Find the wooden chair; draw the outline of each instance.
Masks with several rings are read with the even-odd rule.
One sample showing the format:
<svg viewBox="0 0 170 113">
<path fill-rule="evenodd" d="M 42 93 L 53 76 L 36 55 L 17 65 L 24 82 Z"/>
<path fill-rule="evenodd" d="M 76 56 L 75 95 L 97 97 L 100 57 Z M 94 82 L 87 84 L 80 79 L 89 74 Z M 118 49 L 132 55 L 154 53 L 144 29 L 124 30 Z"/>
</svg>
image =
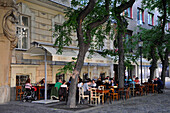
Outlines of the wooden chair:
<svg viewBox="0 0 170 113">
<path fill-rule="evenodd" d="M 19 95 L 20 97 L 20 101 L 21 99 L 21 98 L 24 93 L 22 90 L 22 86 L 16 86 L 16 101 Z"/>
<path fill-rule="evenodd" d="M 79 104 L 82 98 L 83 99 L 87 98 L 89 102 L 89 95 L 84 95 L 84 91 L 83 87 L 79 87 Z"/>
<path fill-rule="evenodd" d="M 125 97 L 125 93 L 124 88 L 119 88 L 118 90 L 119 100 L 120 98 L 124 99 Z"/>
<path fill-rule="evenodd" d="M 111 89 L 112 93 L 110 93 L 111 98 L 114 102 L 114 99 L 117 99 L 118 101 L 118 93 L 115 93 L 114 87 L 113 89 L 111 86 L 110 91 Z"/>
<path fill-rule="evenodd" d="M 130 87 L 128 87 L 125 91 L 126 99 L 128 99 L 130 94 L 131 94 Z"/>
<path fill-rule="evenodd" d="M 104 93 L 105 92 L 101 93 L 98 95 L 102 98 L 101 101 L 102 99 L 102 104 L 104 104 Z M 104 91 L 105 87 L 104 89 L 104 85 L 100 85 L 102 86 L 98 86 L 98 90 L 99 89 Z"/>
<path fill-rule="evenodd" d="M 99 105 L 100 103 L 100 95 L 98 93 L 97 95 L 96 88 L 91 88 L 91 99 L 90 104 L 94 104 L 97 105 L 97 101 Z"/>
<path fill-rule="evenodd" d="M 144 89 L 145 91 L 144 90 L 145 94 L 146 96 L 149 92 L 149 84 L 148 86 L 149 83 L 148 82 L 144 82 L 143 84 L 145 87 Z"/>
<path fill-rule="evenodd" d="M 135 95 L 141 95 L 142 96 L 143 95 L 143 91 L 141 87 L 140 88 L 140 84 L 135 84 Z"/>
<path fill-rule="evenodd" d="M 103 88 L 106 89 L 106 85 L 99 85 L 101 86 L 105 87 Z"/>
<path fill-rule="evenodd" d="M 155 93 L 154 92 L 154 85 L 152 84 L 148 84 L 149 92 Z"/>
</svg>

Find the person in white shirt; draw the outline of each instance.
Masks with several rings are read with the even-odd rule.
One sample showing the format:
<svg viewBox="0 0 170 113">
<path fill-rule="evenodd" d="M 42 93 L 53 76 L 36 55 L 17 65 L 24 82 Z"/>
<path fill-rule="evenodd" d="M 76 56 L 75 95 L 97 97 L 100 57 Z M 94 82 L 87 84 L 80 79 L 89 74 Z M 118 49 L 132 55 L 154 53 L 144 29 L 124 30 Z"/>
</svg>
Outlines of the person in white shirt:
<svg viewBox="0 0 170 113">
<path fill-rule="evenodd" d="M 26 82 L 25 87 L 27 89 L 31 89 L 32 87 L 32 85 L 30 83 L 30 78 L 28 78 Z"/>
<path fill-rule="evenodd" d="M 84 94 L 90 94 L 90 89 L 89 85 L 91 85 L 91 81 L 92 80 L 88 79 L 87 83 L 85 83 L 83 84 Z"/>
<path fill-rule="evenodd" d="M 92 88 L 96 88 L 97 84 L 96 85 L 95 80 L 92 80 L 91 86 Z"/>
</svg>

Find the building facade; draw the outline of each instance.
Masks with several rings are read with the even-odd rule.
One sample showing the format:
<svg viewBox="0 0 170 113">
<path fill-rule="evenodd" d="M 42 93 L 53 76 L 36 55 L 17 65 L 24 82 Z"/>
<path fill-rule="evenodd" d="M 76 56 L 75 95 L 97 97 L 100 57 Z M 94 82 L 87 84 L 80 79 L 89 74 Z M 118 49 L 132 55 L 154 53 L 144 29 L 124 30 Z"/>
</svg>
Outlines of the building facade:
<svg viewBox="0 0 170 113">
<path fill-rule="evenodd" d="M 62 68 L 67 62 L 73 61 L 71 57 L 77 57 L 78 51 L 76 37 L 76 33 L 73 34 L 72 39 L 72 45 L 68 46 L 69 47 L 64 47 L 63 54 L 59 55 L 56 54 L 57 46 L 56 49 L 53 45 L 56 39 L 52 37 L 53 33 L 53 29 L 55 24 L 62 25 L 65 20 L 64 12 L 70 5 L 70 0 L 17 0 L 17 3 L 19 3 L 19 7 L 20 17 L 19 21 L 17 25 L 17 33 L 19 37 L 17 46 L 12 52 L 12 62 L 11 64 L 9 84 L 11 88 L 11 100 L 15 100 L 15 87 L 21 85 L 25 84 L 25 82 L 29 77 L 31 79 L 31 83 L 35 84 L 45 77 L 44 56 L 44 50 L 47 51 L 47 83 L 55 84 L 57 79 L 61 78 L 68 81 L 71 75 L 71 73 L 56 75 L 59 71 L 58 69 Z M 94 79 L 98 78 L 100 75 L 103 77 L 112 75 L 110 68 L 112 63 L 110 58 L 105 58 L 101 56 L 97 53 L 94 54 L 92 58 L 88 58 L 89 53 L 87 52 L 84 65 L 81 71 L 80 77 L 83 79 L 89 78 Z M 105 48 L 112 49 L 113 47 L 113 41 L 109 40 L 105 40 Z"/>
<path fill-rule="evenodd" d="M 157 9 L 156 9 L 153 11 L 151 11 L 147 9 L 142 8 L 142 0 L 137 0 L 133 5 L 133 6 L 124 11 L 125 16 L 128 22 L 127 34 L 131 36 L 140 32 L 139 28 L 136 26 L 140 26 L 147 29 L 151 29 L 154 26 L 160 24 L 160 15 Z M 144 82 L 145 80 L 146 82 L 150 75 L 150 69 L 149 71 L 150 63 L 150 62 L 144 59 L 141 60 L 143 60 L 142 65 L 142 75 Z M 158 63 L 158 67 L 155 72 L 155 77 L 160 77 L 161 75 L 161 68 L 160 64 L 162 63 Z M 141 80 L 141 70 L 140 66 L 141 66 L 140 62 L 138 62 L 137 71 L 137 75 Z M 166 26 L 165 30 L 169 30 L 170 28 L 169 23 L 167 23 Z M 168 75 L 167 73 L 167 77 L 170 77 L 169 73 Z"/>
<path fill-rule="evenodd" d="M 53 29 L 55 24 L 62 25 L 66 19 L 64 13 L 64 12 L 70 5 L 70 0 L 17 0 L 17 3 L 19 3 L 20 18 L 17 27 L 17 33 L 19 37 L 17 46 L 12 52 L 12 56 L 11 60 L 12 60 L 10 72 L 9 84 L 11 88 L 11 100 L 15 100 L 15 87 L 19 85 L 23 85 L 28 77 L 31 79 L 31 83 L 37 83 L 45 77 L 44 51 L 47 51 L 47 83 L 52 83 L 52 84 L 56 83 L 56 80 L 60 78 L 64 79 L 68 81 L 71 75 L 71 73 L 56 75 L 59 71 L 58 69 L 62 68 L 67 62 L 74 61 L 72 58 L 77 56 L 78 52 L 76 37 L 76 33 L 73 34 L 72 39 L 72 43 L 69 47 L 64 47 L 63 54 L 61 55 L 56 54 L 57 47 L 54 47 L 55 38 L 52 37 L 53 33 Z M 116 77 L 118 76 L 118 63 L 113 62 L 113 58 L 106 57 L 106 59 L 97 53 L 95 53 L 91 59 L 88 58 L 89 53 L 87 53 L 84 65 L 81 71 L 80 77 L 83 79 L 89 78 L 94 79 L 98 78 L 100 76 L 104 78 L 107 76 Z M 128 35 L 132 36 L 134 34 L 140 32 L 137 27 L 137 25 L 141 25 L 142 27 L 150 29 L 154 25 L 157 23 L 157 17 L 159 17 L 158 12 L 150 12 L 141 8 L 140 0 L 139 0 L 134 3 L 133 7 L 126 10 L 126 16 L 129 23 L 128 28 Z M 140 70 L 138 65 L 132 64 L 134 68 L 131 70 L 126 69 L 126 76 L 133 75 L 140 77 Z M 143 77 L 147 78 L 149 71 L 149 61 L 143 61 Z M 109 39 L 104 40 L 105 45 L 104 49 L 109 49 L 113 50 L 114 49 L 113 45 L 113 41 Z"/>
</svg>

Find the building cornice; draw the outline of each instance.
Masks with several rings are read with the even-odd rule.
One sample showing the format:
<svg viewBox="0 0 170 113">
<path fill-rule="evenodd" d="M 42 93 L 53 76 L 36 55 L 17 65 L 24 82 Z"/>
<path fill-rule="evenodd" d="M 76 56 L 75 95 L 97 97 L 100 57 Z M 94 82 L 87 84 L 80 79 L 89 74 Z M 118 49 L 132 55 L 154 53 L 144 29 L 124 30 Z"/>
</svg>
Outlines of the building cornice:
<svg viewBox="0 0 170 113">
<path fill-rule="evenodd" d="M 61 12 L 63 12 L 64 13 L 66 9 L 67 11 L 67 8 L 70 8 L 61 4 L 56 3 L 48 0 L 25 0 L 25 1 L 35 4 L 48 8 L 54 10 Z"/>
</svg>

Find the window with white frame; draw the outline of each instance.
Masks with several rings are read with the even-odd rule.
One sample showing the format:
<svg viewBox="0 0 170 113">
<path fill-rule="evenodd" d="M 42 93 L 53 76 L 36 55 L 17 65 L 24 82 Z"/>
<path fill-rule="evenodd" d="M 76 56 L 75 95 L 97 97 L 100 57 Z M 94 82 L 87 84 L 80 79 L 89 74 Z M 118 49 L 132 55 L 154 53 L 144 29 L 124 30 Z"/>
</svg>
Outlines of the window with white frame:
<svg viewBox="0 0 170 113">
<path fill-rule="evenodd" d="M 28 49 L 28 45 L 29 35 L 29 17 L 21 15 L 20 14 L 19 22 L 17 26 L 17 31 L 16 32 L 18 36 L 18 42 L 16 48 L 19 49 Z"/>
<path fill-rule="evenodd" d="M 148 24 L 150 25 L 154 25 L 154 14 L 150 13 L 148 13 Z"/>
<path fill-rule="evenodd" d="M 131 18 L 132 18 L 132 7 L 130 7 L 123 12 L 125 12 L 125 16 Z"/>
<path fill-rule="evenodd" d="M 144 10 L 139 8 L 137 8 L 137 23 L 140 25 L 144 23 Z"/>
<path fill-rule="evenodd" d="M 160 16 L 157 16 L 157 25 L 161 25 L 162 24 L 162 20 Z"/>
<path fill-rule="evenodd" d="M 29 77 L 29 75 L 16 75 L 16 86 L 20 86 L 25 85 L 26 81 Z"/>
<path fill-rule="evenodd" d="M 170 23 L 166 23 L 165 28 L 166 31 L 169 31 L 170 29 Z"/>
</svg>

